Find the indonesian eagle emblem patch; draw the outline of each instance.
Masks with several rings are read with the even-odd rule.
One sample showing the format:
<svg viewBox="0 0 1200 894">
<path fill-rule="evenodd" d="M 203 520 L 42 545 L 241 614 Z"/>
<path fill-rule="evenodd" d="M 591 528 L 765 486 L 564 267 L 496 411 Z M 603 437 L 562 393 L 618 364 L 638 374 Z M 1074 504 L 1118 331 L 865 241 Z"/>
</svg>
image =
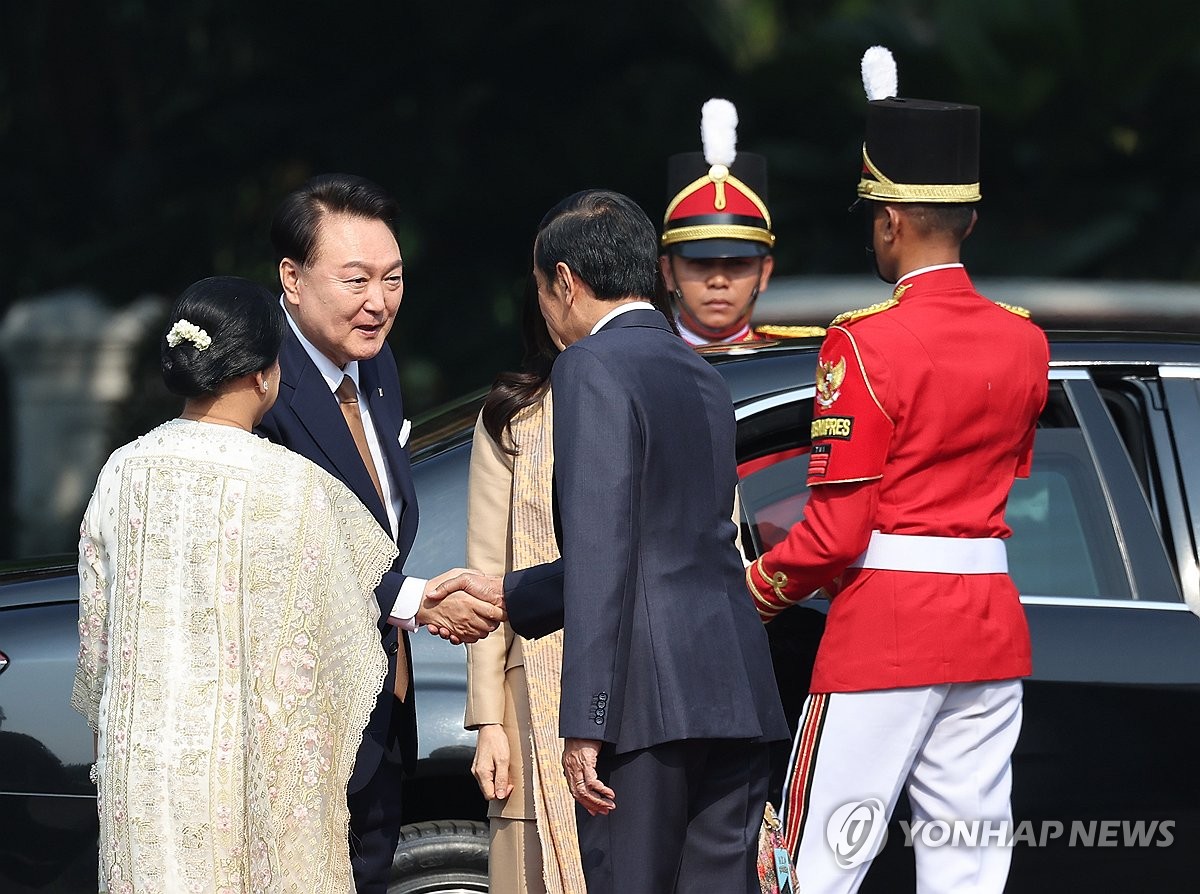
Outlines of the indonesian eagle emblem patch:
<svg viewBox="0 0 1200 894">
<path fill-rule="evenodd" d="M 844 356 L 835 363 L 818 359 L 816 382 L 817 402 L 822 409 L 829 409 L 840 395 L 840 388 L 844 380 L 846 372 L 846 362 Z"/>
</svg>

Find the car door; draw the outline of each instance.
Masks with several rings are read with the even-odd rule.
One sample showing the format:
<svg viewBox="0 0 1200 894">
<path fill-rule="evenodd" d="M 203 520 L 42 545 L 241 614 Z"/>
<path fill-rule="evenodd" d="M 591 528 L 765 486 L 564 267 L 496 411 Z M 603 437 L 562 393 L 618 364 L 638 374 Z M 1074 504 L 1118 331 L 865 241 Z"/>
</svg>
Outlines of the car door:
<svg viewBox="0 0 1200 894">
<path fill-rule="evenodd" d="M 1115 409 L 1121 388 L 1133 378 L 1108 369 L 1083 367 L 1053 370 L 1051 398 L 1037 435 L 1034 475 L 1014 486 L 1007 515 L 1014 530 L 1009 559 L 1026 609 L 1033 641 L 1034 673 L 1025 685 L 1025 720 L 1014 758 L 1014 814 L 1038 826 L 1038 844 L 1015 849 L 1011 888 L 1050 877 L 1103 886 L 1134 884 L 1148 873 L 1165 880 L 1193 876 L 1198 862 L 1189 848 L 1138 844 L 1135 835 L 1098 844 L 1097 837 L 1114 823 L 1135 831 L 1137 823 L 1171 823 L 1171 838 L 1195 832 L 1200 790 L 1190 757 L 1192 735 L 1180 735 L 1200 714 L 1200 622 L 1184 602 L 1174 538 L 1182 529 L 1165 516 L 1179 487 L 1173 462 L 1134 463 L 1132 425 L 1122 434 Z M 1149 394 L 1133 408 L 1147 431 L 1161 402 Z M 1152 453 L 1162 443 L 1151 433 L 1146 446 Z M 1063 824 L 1062 836 L 1050 837 L 1053 823 Z M 1148 390 L 1158 384 L 1142 374 L 1139 378 Z"/>
<path fill-rule="evenodd" d="M 78 650 L 78 584 L 73 567 L 18 571 L 0 574 L 0 653 L 8 660 L 0 659 L 0 890 L 6 894 L 95 890 L 98 824 L 94 784 L 89 781 L 89 769 L 94 760 L 93 737 L 83 717 L 69 706 Z"/>
<path fill-rule="evenodd" d="M 1185 518 L 1178 509 L 1176 464 L 1157 460 L 1153 479 L 1136 466 L 1108 402 L 1087 367 L 1052 369 L 1049 401 L 1039 423 L 1031 478 L 1016 482 L 1008 506 L 1010 566 L 1025 605 L 1033 640 L 1034 674 L 1026 683 L 1024 726 L 1014 757 L 1014 814 L 1019 821 L 1064 823 L 1064 838 L 1015 849 L 1011 890 L 1035 890 L 1048 879 L 1094 878 L 1107 891 L 1114 872 L 1154 870 L 1194 876 L 1196 858 L 1179 846 L 1165 858 L 1161 849 L 1110 847 L 1101 857 L 1085 836 L 1103 821 L 1169 820 L 1193 830 L 1200 791 L 1188 752 L 1194 749 L 1193 719 L 1200 716 L 1200 622 L 1184 602 L 1176 539 Z M 740 488 L 744 545 L 755 554 L 777 542 L 803 511 L 812 388 L 800 388 L 739 407 Z M 824 604 L 816 600 L 783 613 L 768 629 L 789 719 L 794 722 L 811 667 L 811 652 Z M 873 884 L 910 883 L 911 859 L 889 847 L 872 873 Z M 1152 394 L 1144 401 L 1147 451 L 1158 447 L 1150 423 L 1170 433 L 1172 420 L 1152 417 L 1156 403 Z M 1078 822 L 1081 838 L 1071 845 L 1071 822 Z M 1197 403 L 1194 380 L 1190 400 Z"/>
</svg>

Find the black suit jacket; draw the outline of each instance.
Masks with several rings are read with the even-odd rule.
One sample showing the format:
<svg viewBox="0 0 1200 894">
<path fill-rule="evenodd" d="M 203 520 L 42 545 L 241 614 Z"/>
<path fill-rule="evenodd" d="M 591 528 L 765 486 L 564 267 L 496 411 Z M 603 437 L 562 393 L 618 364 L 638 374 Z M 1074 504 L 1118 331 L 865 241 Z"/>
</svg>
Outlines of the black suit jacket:
<svg viewBox="0 0 1200 894">
<path fill-rule="evenodd" d="M 561 621 L 564 633 L 560 731 L 562 736 L 605 740 L 619 753 L 685 739 L 787 739 L 789 734 L 779 698 L 765 631 L 746 589 L 730 513 L 736 481 L 735 418 L 729 391 L 720 375 L 671 331 L 660 312 L 638 309 L 617 316 L 600 331 L 566 348 L 553 368 L 555 480 L 563 558 L 558 562 L 511 573 L 505 583 L 509 620 L 522 636 L 548 633 Z"/>
<path fill-rule="evenodd" d="M 359 362 L 360 397 L 368 406 L 385 457 L 393 489 L 404 502 L 398 525 L 397 546 L 400 554 L 375 591 L 380 607 L 380 632 L 389 663 L 388 674 L 364 734 L 348 789 L 357 792 L 371 777 L 382 759 L 404 762 L 410 769 L 416 760 L 416 727 L 413 694 L 403 704 L 393 696 L 397 635 L 408 636 L 386 622 L 405 576 L 402 569 L 416 535 L 418 519 L 417 502 L 411 474 L 408 451 L 398 440 L 405 417 L 395 361 L 386 344 L 376 359 Z M 281 380 L 278 400 L 256 429 L 261 435 L 310 459 L 349 487 L 390 535 L 389 519 L 350 433 L 335 397 L 289 325 L 280 353 Z"/>
</svg>

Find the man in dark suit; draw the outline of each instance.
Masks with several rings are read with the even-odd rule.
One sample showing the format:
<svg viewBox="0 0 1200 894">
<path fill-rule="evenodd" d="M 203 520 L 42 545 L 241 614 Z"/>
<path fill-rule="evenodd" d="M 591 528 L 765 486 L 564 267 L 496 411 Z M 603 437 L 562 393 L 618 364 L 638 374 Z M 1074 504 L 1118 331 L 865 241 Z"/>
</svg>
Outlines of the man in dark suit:
<svg viewBox="0 0 1200 894">
<path fill-rule="evenodd" d="M 544 217 L 536 239 L 533 264 L 540 305 L 552 335 L 565 348 L 553 366 L 555 483 L 563 558 L 557 563 L 512 573 L 502 582 L 509 618 L 518 634 L 536 636 L 564 627 L 560 731 L 565 739 L 563 767 L 578 804 L 580 847 L 589 892 L 758 892 L 754 859 L 768 783 L 768 742 L 788 738 L 763 627 L 745 590 L 730 512 L 736 480 L 734 411 L 725 381 L 677 335 L 649 300 L 656 287 L 658 242 L 652 224 L 636 203 L 617 193 L 587 190 L 563 201 Z M 468 575 L 445 582 L 446 593 L 463 588 L 492 599 L 498 580 Z"/>
<path fill-rule="evenodd" d="M 405 419 L 395 360 L 385 341 L 403 296 L 403 262 L 393 230 L 395 204 L 378 186 L 355 176 L 336 174 L 314 178 L 284 200 L 273 219 L 271 235 L 277 255 L 288 327 L 280 354 L 281 379 L 278 400 L 259 426 L 262 435 L 307 457 L 349 486 L 395 540 L 400 554 L 377 588 L 382 644 L 388 656 L 388 673 L 360 745 L 349 786 L 350 848 L 357 892 L 384 892 L 401 826 L 401 771 L 416 761 L 416 733 L 407 632 L 429 624 L 468 643 L 492 631 L 503 617 L 501 610 L 460 593 L 436 605 L 425 600 L 426 589 L 437 583 L 405 575 L 402 569 L 417 532 L 418 512 L 407 448 L 409 422 Z"/>
</svg>

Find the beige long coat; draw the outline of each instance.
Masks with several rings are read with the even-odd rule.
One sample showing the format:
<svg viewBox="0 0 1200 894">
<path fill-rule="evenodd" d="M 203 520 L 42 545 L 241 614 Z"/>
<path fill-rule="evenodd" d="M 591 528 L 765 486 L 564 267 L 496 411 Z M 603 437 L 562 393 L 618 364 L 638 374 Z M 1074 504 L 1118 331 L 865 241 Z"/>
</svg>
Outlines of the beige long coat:
<svg viewBox="0 0 1200 894">
<path fill-rule="evenodd" d="M 465 725 L 470 729 L 501 722 L 509 740 L 513 791 L 508 798 L 489 803 L 493 834 L 490 865 L 492 894 L 543 892 L 550 894 L 584 894 L 585 884 L 579 862 L 574 803 L 561 771 L 561 741 L 558 737 L 558 706 L 562 657 L 562 632 L 532 642 L 521 639 L 505 624 L 487 638 L 467 647 L 468 691 Z M 540 402 L 516 414 L 509 429 L 519 452 L 514 456 L 501 450 L 478 421 L 474 433 L 468 503 L 468 566 L 493 574 L 557 559 L 552 514 L 552 400 L 548 389 Z"/>
</svg>

